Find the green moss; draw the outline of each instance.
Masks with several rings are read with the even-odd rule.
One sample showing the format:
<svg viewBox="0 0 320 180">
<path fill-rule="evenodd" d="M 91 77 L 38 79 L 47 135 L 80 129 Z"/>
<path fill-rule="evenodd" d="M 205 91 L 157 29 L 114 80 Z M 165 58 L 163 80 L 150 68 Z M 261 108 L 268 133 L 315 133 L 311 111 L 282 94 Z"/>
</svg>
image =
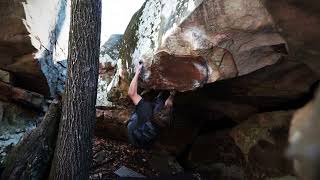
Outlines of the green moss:
<svg viewBox="0 0 320 180">
<path fill-rule="evenodd" d="M 133 16 L 125 31 L 123 39 L 121 45 L 119 54 L 119 58 L 122 59 L 122 63 L 125 68 L 127 69 L 131 68 L 126 66 L 128 63 L 129 67 L 132 63 L 132 55 L 137 45 L 138 40 L 137 33 L 139 28 L 140 22 L 141 21 L 140 18 L 141 17 L 146 4 L 149 1 L 147 0 L 143 5 Z"/>
</svg>

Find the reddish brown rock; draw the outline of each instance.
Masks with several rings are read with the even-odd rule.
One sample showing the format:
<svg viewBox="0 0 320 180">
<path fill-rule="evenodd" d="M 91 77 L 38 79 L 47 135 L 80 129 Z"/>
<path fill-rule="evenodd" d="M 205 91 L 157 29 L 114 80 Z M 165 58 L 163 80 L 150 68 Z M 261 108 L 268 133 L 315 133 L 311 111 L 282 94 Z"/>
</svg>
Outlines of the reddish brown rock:
<svg viewBox="0 0 320 180">
<path fill-rule="evenodd" d="M 194 87 L 198 87 L 202 84 L 206 83 L 208 79 L 207 65 L 205 59 L 200 56 L 182 55 L 179 56 L 171 55 L 166 52 L 159 52 L 155 58 L 156 63 L 151 66 L 151 71 L 153 75 L 152 75 L 147 83 L 146 88 L 151 88 L 166 89 L 170 88 L 173 89 L 190 90 L 194 88 Z M 199 70 L 199 68 L 203 68 L 203 71 Z M 175 66 L 177 68 L 171 68 Z"/>
<path fill-rule="evenodd" d="M 43 95 L 12 86 L 12 85 L 0 81 L 0 100 L 5 101 L 11 101 L 15 102 L 22 103 L 29 106 L 45 111 L 47 110 L 47 102 Z"/>
</svg>

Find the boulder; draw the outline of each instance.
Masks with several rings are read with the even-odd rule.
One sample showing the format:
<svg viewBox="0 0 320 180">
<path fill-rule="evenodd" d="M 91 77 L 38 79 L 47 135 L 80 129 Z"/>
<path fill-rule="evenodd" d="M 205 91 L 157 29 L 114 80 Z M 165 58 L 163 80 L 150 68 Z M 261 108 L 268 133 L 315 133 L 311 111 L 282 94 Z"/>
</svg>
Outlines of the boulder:
<svg viewBox="0 0 320 180">
<path fill-rule="evenodd" d="M 11 83 L 12 79 L 12 74 L 7 71 L 1 70 L 0 71 L 0 81 L 7 83 Z"/>
<path fill-rule="evenodd" d="M 123 37 L 123 35 L 121 34 L 112 34 L 109 38 L 103 45 L 101 48 L 101 53 L 100 53 L 103 57 L 106 54 L 108 54 L 112 59 L 117 60 L 119 57 L 119 53 L 120 47 Z"/>
<path fill-rule="evenodd" d="M 6 167 L 4 171 L 1 175 L 1 179 L 43 179 L 47 178 L 49 169 L 52 161 L 58 134 L 58 129 L 60 120 L 61 112 L 61 101 L 56 100 L 50 105 L 49 109 L 38 126 L 30 132 L 26 133 L 16 146 L 11 150 L 10 154 L 6 158 L 4 163 Z"/>
<path fill-rule="evenodd" d="M 287 138 L 287 134 L 289 127 L 292 111 L 275 111 L 277 112 L 272 112 L 257 114 L 251 117 L 247 120 L 231 129 L 222 130 L 205 134 L 198 136 L 193 144 L 188 157 L 188 162 L 189 166 L 199 171 L 210 175 L 211 179 L 266 179 L 274 177 L 279 177 L 293 174 L 291 163 L 285 156 L 285 150 L 288 143 Z"/>
<path fill-rule="evenodd" d="M 0 12 L 1 10 L 0 25 L 0 68 L 10 72 L 14 77 L 13 83 L 17 86 L 22 88 L 40 93 L 44 95 L 49 95 L 49 89 L 44 75 L 41 70 L 40 66 L 37 60 L 32 53 L 36 53 L 36 48 L 32 44 L 27 27 L 25 25 L 23 20 L 26 16 L 23 5 L 20 1 L 8 1 L 6 0 L 1 3 Z"/>
<path fill-rule="evenodd" d="M 108 101 L 108 97 L 107 90 L 108 85 L 111 81 L 112 80 L 109 74 L 99 74 L 98 84 L 97 95 L 96 106 L 111 106 L 112 104 L 112 103 Z"/>
<path fill-rule="evenodd" d="M 316 75 L 304 64 L 288 60 L 282 60 L 277 63 L 241 77 L 216 82 L 197 90 L 178 94 L 175 99 L 176 106 L 184 107 L 189 109 L 185 113 L 193 114 L 206 113 L 212 113 L 213 115 L 208 120 L 213 121 L 223 117 L 238 122 L 245 120 L 251 115 L 260 112 L 288 109 L 295 109 L 300 107 L 308 101 L 309 95 L 313 85 L 317 83 L 318 80 Z"/>
<path fill-rule="evenodd" d="M 232 179 L 237 180 L 250 179 L 248 174 L 246 174 L 246 163 L 243 155 L 242 155 L 240 150 L 226 131 L 223 132 L 211 133 L 198 136 L 193 144 L 188 157 L 189 166 L 204 174 L 208 174 L 209 178 L 207 179 Z"/>
<path fill-rule="evenodd" d="M 292 119 L 289 135 L 289 143 L 288 154 L 290 158 L 294 160 L 294 167 L 296 172 L 301 179 L 310 180 L 315 180 L 320 178 L 319 168 L 320 166 L 320 145 L 319 141 L 320 131 L 320 125 L 319 121 L 320 113 L 319 109 L 320 105 L 320 91 L 318 91 L 316 97 L 302 108 L 296 111 Z"/>
<path fill-rule="evenodd" d="M 0 157 L 0 167 L 3 162 L 4 159 L 14 145 L 17 144 L 24 133 L 29 131 L 35 128 L 37 120 L 38 120 L 39 116 L 39 114 L 33 110 L 27 109 L 18 105 L 11 103 L 0 101 Z"/>
<path fill-rule="evenodd" d="M 113 77 L 111 81 L 108 85 L 106 91 L 106 96 L 108 100 L 116 104 L 123 104 L 124 102 L 128 102 L 128 97 L 127 93 L 129 86 L 130 82 L 129 81 L 128 71 L 127 73 L 125 66 L 121 63 L 121 59 L 120 58 L 117 62 L 117 68 L 116 72 Z"/>
<path fill-rule="evenodd" d="M 19 103 L 23 105 L 37 109 L 37 110 L 45 112 L 47 110 L 48 106 L 48 102 L 43 95 L 29 91 L 19 88 L 9 85 L 11 84 L 5 83 L 0 81 L 0 100 L 4 101 L 9 102 Z"/>
<path fill-rule="evenodd" d="M 320 45 L 319 47 L 320 36 L 319 32 L 320 26 L 320 8 L 318 0 L 306 0 L 302 1 L 298 0 L 268 0 L 263 2 L 268 11 L 272 16 L 275 22 L 277 31 L 285 38 L 288 44 L 289 50 L 289 55 L 296 60 L 302 62 L 306 64 L 320 77 L 320 61 L 318 60 L 320 57 Z"/>
<path fill-rule="evenodd" d="M 66 70 L 67 66 L 66 61 L 68 53 L 68 42 L 70 18 L 70 2 L 64 0 L 42 1 L 37 0 L 35 1 L 31 1 L 27 0 L 23 5 L 26 16 L 25 21 L 24 21 L 30 35 L 31 39 L 32 46 L 36 49 L 35 57 L 38 61 L 42 71 L 46 78 L 47 83 L 50 90 L 50 95 L 54 96 L 63 92 L 65 77 L 66 79 Z M 39 11 L 39 9 L 46 9 L 43 11 Z"/>
<path fill-rule="evenodd" d="M 292 115 L 292 111 L 277 111 L 271 112 L 257 114 L 252 116 L 246 121 L 237 126 L 230 131 L 230 135 L 236 144 L 240 149 L 247 163 L 250 168 L 252 175 L 259 177 L 259 176 L 272 177 L 277 177 L 285 175 L 291 175 L 295 173 L 293 173 L 292 162 L 286 158 L 285 152 L 288 144 L 288 140 L 287 139 L 290 122 Z"/>
<path fill-rule="evenodd" d="M 118 86 L 119 79 L 115 78 L 113 81 L 114 76 L 119 77 L 120 73 L 116 74 L 117 69 L 121 70 L 121 64 L 118 63 L 119 51 L 122 40 L 122 35 L 118 34 L 114 34 L 110 36 L 110 38 L 104 44 L 101 48 L 100 56 L 99 63 L 100 61 L 99 68 L 98 90 L 97 95 L 97 101 L 96 105 L 99 106 L 111 106 L 112 104 L 112 99 L 116 99 L 120 97 L 112 93 L 112 86 Z M 120 79 L 122 79 L 121 76 Z M 113 97 L 115 96 L 116 98 Z"/>
<path fill-rule="evenodd" d="M 163 89 L 175 89 L 179 91 L 185 91 L 194 89 L 200 87 L 204 84 L 247 74 L 266 66 L 276 63 L 282 55 L 286 54 L 286 44 L 282 37 L 277 33 L 271 16 L 263 5 L 261 1 L 256 0 L 244 1 L 225 1 L 221 0 L 215 1 L 205 0 L 185 1 L 187 0 L 159 1 L 146 1 L 142 8 L 134 15 L 124 35 L 123 42 L 120 52 L 120 57 L 130 76 L 132 75 L 134 66 L 140 61 L 144 61 L 144 68 L 142 77 L 146 88 Z"/>
</svg>

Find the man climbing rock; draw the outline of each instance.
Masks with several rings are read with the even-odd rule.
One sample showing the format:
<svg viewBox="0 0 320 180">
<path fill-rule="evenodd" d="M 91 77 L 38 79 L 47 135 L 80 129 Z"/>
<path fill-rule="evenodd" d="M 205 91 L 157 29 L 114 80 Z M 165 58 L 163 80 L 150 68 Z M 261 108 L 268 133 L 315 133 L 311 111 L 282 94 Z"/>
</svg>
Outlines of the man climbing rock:
<svg viewBox="0 0 320 180">
<path fill-rule="evenodd" d="M 172 107 L 173 103 L 174 92 L 170 92 L 169 98 L 165 99 L 165 92 L 160 92 L 153 102 L 149 102 L 138 94 L 137 90 L 138 86 L 138 82 L 139 76 L 143 67 L 142 63 L 140 63 L 136 70 L 135 75 L 131 82 L 128 90 L 128 94 L 135 106 L 135 110 L 130 119 L 127 127 L 128 129 L 128 135 L 130 143 L 143 148 L 147 148 L 153 143 L 159 132 L 159 123 L 155 123 L 154 118 L 155 120 L 155 115 L 165 108 L 165 109 L 170 111 Z"/>
</svg>

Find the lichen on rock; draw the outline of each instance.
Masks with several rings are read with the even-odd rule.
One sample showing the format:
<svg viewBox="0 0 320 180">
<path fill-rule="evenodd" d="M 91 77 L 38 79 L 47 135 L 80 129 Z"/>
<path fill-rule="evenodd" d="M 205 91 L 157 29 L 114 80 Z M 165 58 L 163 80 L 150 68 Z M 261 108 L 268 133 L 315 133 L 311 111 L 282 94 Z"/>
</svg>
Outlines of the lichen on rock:
<svg viewBox="0 0 320 180">
<path fill-rule="evenodd" d="M 277 128 L 281 128 L 283 127 L 288 129 L 292 115 L 292 111 L 279 111 L 275 112 L 271 112 L 258 114 L 251 117 L 246 121 L 242 123 L 231 131 L 230 134 L 233 138 L 235 142 L 245 156 L 248 162 L 249 151 L 250 153 L 251 148 L 261 141 L 263 140 L 268 142 L 272 144 L 276 143 L 274 138 L 277 138 L 272 135 L 272 130 Z"/>
</svg>

